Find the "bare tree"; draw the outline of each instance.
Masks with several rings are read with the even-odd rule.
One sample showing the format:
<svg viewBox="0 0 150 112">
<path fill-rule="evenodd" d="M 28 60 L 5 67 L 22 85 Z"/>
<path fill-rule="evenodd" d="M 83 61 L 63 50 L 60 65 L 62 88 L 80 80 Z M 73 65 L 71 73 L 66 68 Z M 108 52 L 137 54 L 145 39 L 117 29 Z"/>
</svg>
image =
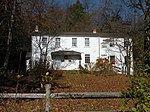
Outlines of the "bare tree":
<svg viewBox="0 0 150 112">
<path fill-rule="evenodd" d="M 33 58 L 36 58 L 32 60 L 34 62 L 35 61 L 39 62 L 39 64 L 43 63 L 44 64 L 51 62 L 51 57 L 50 52 L 54 49 L 53 40 L 54 37 L 44 36 L 36 35 L 32 37 L 32 48 Z M 34 67 L 34 64 L 33 65 Z"/>
<path fill-rule="evenodd" d="M 83 6 L 86 12 L 90 13 L 92 11 L 96 5 L 96 3 L 95 3 L 91 0 L 83 0 Z"/>
<path fill-rule="evenodd" d="M 148 52 L 150 51 L 150 40 L 149 42 L 150 35 L 149 37 L 150 31 L 150 1 L 148 0 L 124 0 L 124 2 L 126 5 L 128 7 L 132 9 L 132 15 L 134 19 L 133 24 L 134 29 L 133 29 L 132 33 L 134 34 L 133 37 L 136 38 L 134 37 L 139 37 L 141 39 L 138 44 L 134 47 L 134 49 L 138 49 L 139 48 L 138 46 L 140 45 L 144 47 L 140 50 L 135 50 L 137 51 L 136 54 L 139 52 L 140 55 L 133 56 L 136 58 L 134 59 L 139 59 L 138 63 L 139 62 L 143 63 L 150 65 L 149 61 L 149 57 L 150 57 Z M 140 16 L 140 21 L 137 21 L 137 13 L 140 14 L 141 18 Z M 143 56 L 141 57 L 137 57 L 140 56 L 143 54 Z M 137 39 L 138 38 L 134 39 L 137 40 Z M 134 33 L 135 32 L 137 33 Z"/>
<path fill-rule="evenodd" d="M 7 41 L 7 49 L 4 63 L 4 68 L 7 68 L 10 54 L 10 46 L 12 39 L 12 31 L 14 20 L 14 16 L 16 8 L 16 1 L 14 0 L 13 5 L 13 9 L 12 9 L 10 21 L 9 28 L 8 36 Z"/>
<path fill-rule="evenodd" d="M 133 63 L 131 63 L 133 59 L 132 56 L 132 39 L 130 38 L 117 38 L 117 37 L 115 38 L 111 37 L 113 38 L 108 38 L 103 40 L 102 44 L 106 50 L 109 55 L 112 55 L 112 51 L 115 56 L 115 54 L 119 56 L 117 57 L 116 58 L 116 63 L 120 63 L 121 70 L 122 69 L 123 69 L 122 73 L 124 73 L 128 75 L 132 74 L 131 73 L 132 66 L 130 65 Z"/>
<path fill-rule="evenodd" d="M 102 0 L 98 8 L 95 9 L 92 14 L 92 22 L 91 24 L 96 27 L 97 27 L 97 29 L 103 32 L 111 32 L 118 31 L 113 28 L 116 28 L 119 24 L 119 27 L 122 21 L 121 13 L 122 13 L 123 8 L 121 4 L 122 3 L 118 3 L 114 0 Z"/>
<path fill-rule="evenodd" d="M 45 64 L 48 62 L 51 62 L 51 57 L 50 52 L 55 49 L 55 46 L 53 45 L 54 41 L 53 43 L 55 37 L 59 35 L 63 30 L 64 13 L 62 9 L 60 8 L 59 8 L 58 4 L 53 1 L 48 5 L 50 6 L 47 6 L 47 11 L 42 14 L 42 19 L 40 19 L 40 22 L 42 22 L 42 25 L 40 26 L 38 26 L 39 24 L 35 25 L 39 27 L 38 28 L 34 34 L 34 36 L 32 38 L 33 48 L 34 46 L 32 53 L 39 56 L 37 56 L 37 57 L 40 62 L 41 64 L 41 62 Z"/>
</svg>

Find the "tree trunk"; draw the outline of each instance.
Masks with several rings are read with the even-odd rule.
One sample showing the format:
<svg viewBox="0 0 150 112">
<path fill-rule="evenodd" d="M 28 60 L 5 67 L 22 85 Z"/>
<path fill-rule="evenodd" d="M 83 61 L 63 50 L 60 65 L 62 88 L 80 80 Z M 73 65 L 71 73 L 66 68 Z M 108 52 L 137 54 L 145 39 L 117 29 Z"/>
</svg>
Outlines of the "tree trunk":
<svg viewBox="0 0 150 112">
<path fill-rule="evenodd" d="M 7 47 L 5 59 L 4 64 L 4 68 L 7 68 L 9 60 L 10 54 L 10 47 L 12 39 L 12 30 L 14 21 L 14 17 L 16 6 L 16 1 L 14 0 L 12 14 L 11 15 L 9 27 L 9 30 L 7 42 Z"/>
</svg>

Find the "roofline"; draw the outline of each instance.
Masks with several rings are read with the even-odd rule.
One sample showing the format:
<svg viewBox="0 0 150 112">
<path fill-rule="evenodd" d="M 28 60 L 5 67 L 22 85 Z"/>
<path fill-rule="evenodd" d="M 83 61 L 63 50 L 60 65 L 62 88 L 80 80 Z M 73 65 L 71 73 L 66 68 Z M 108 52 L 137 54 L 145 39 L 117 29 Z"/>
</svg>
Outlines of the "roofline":
<svg viewBox="0 0 150 112">
<path fill-rule="evenodd" d="M 55 34 L 54 37 L 60 36 L 63 37 L 69 37 L 71 36 L 76 37 L 80 37 L 78 36 L 83 37 L 112 37 L 121 38 L 122 36 L 115 33 L 100 33 L 86 32 L 63 32 L 61 33 Z M 46 33 L 48 34 L 41 34 L 39 35 L 44 36 L 45 35 L 46 36 L 50 36 L 50 34 Z M 33 36 L 36 36 L 40 33 L 33 33 L 32 37 Z"/>
<path fill-rule="evenodd" d="M 62 36 L 75 36 L 86 37 L 84 36 L 89 37 L 119 37 L 119 35 L 112 33 L 99 33 L 85 32 L 65 32 L 59 35 Z"/>
</svg>

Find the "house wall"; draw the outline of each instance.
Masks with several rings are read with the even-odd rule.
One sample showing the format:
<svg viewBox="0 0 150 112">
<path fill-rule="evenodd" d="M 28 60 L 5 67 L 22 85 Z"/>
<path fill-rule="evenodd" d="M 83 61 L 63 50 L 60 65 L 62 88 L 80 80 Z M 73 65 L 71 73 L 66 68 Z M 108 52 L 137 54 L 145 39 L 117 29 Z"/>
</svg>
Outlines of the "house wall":
<svg viewBox="0 0 150 112">
<path fill-rule="evenodd" d="M 40 60 L 41 54 L 44 54 L 46 51 L 47 49 L 47 57 L 46 57 L 49 62 L 53 61 L 51 59 L 51 52 L 54 48 L 54 43 L 55 43 L 53 38 L 48 36 L 32 36 L 32 58 L 31 56 L 32 68 L 36 63 L 37 62 Z M 48 43 L 47 46 L 43 46 L 42 43 L 42 38 L 44 37 L 48 38 L 47 43 Z M 43 58 L 43 55 L 42 56 Z"/>
<path fill-rule="evenodd" d="M 100 57 L 104 58 L 108 58 L 106 59 L 110 60 L 110 56 L 115 56 L 115 64 L 113 64 L 119 72 L 124 72 L 126 68 L 124 67 L 126 67 L 125 62 L 126 51 L 124 45 L 124 38 L 101 38 L 100 45 L 101 46 L 100 49 L 101 47 L 100 53 Z M 113 39 L 113 42 L 109 41 L 110 40 L 108 39 Z M 108 41 L 106 41 L 107 39 Z"/>
<path fill-rule="evenodd" d="M 115 56 L 115 62 L 114 66 L 116 66 L 120 73 L 121 72 L 126 70 L 125 61 L 126 52 L 124 48 L 124 38 L 113 38 L 113 46 L 110 46 L 111 41 L 107 41 L 110 39 L 112 39 L 112 37 L 103 37 L 95 36 L 97 37 L 85 36 L 68 36 L 61 35 L 63 36 L 53 37 L 48 37 L 50 42 L 49 41 L 48 50 L 48 54 L 47 60 L 51 62 L 52 62 L 51 56 L 51 52 L 62 50 L 73 51 L 80 52 L 81 54 L 81 63 L 80 60 L 72 60 L 71 62 L 68 60 L 64 60 L 63 62 L 60 60 L 53 60 L 53 62 L 56 68 L 62 69 L 65 70 L 70 70 L 79 69 L 79 64 L 80 62 L 83 67 L 85 64 L 85 54 L 90 54 L 90 63 L 95 63 L 98 58 L 100 57 L 109 59 L 111 55 L 112 56 Z M 39 39 L 40 41 L 40 36 L 32 36 L 32 63 L 34 66 L 36 60 L 40 59 L 40 51 L 38 45 Z M 55 48 L 55 40 L 56 38 L 60 38 L 60 46 L 59 48 Z M 72 46 L 72 38 L 77 38 L 77 46 Z M 89 47 L 85 46 L 85 38 L 89 38 Z M 43 48 L 43 52 L 45 49 L 46 48 Z"/>
<path fill-rule="evenodd" d="M 64 36 L 59 38 L 62 38 L 60 39 L 61 41 L 60 48 L 55 49 L 55 51 L 62 50 L 71 50 L 76 51 L 81 53 L 81 60 L 82 58 L 81 63 L 81 65 L 84 66 L 85 62 L 85 54 L 90 54 L 90 62 L 92 63 L 96 62 L 95 61 L 99 56 L 99 51 L 98 42 L 98 38 L 96 37 L 74 37 L 76 36 L 72 37 L 66 37 Z M 72 38 L 77 38 L 77 44 L 76 48 L 75 46 L 72 46 Z M 89 44 L 90 44 L 89 46 L 85 46 L 85 38 L 89 38 Z M 79 65 L 79 62 L 77 61 L 78 64 L 76 65 Z M 69 65 L 68 68 L 69 70 Z"/>
</svg>

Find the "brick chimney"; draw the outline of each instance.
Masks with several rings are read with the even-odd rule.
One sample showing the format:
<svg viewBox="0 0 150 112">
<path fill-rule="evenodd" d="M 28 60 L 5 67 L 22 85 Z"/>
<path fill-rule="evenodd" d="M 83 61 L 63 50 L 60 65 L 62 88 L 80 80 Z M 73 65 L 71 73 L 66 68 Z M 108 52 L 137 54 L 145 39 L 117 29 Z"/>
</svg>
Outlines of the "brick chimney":
<svg viewBox="0 0 150 112">
<path fill-rule="evenodd" d="M 38 25 L 36 25 L 35 28 L 35 32 L 36 32 L 40 31 L 38 29 Z"/>
<path fill-rule="evenodd" d="M 95 28 L 91 31 L 94 33 L 96 33 L 96 28 Z"/>
</svg>

